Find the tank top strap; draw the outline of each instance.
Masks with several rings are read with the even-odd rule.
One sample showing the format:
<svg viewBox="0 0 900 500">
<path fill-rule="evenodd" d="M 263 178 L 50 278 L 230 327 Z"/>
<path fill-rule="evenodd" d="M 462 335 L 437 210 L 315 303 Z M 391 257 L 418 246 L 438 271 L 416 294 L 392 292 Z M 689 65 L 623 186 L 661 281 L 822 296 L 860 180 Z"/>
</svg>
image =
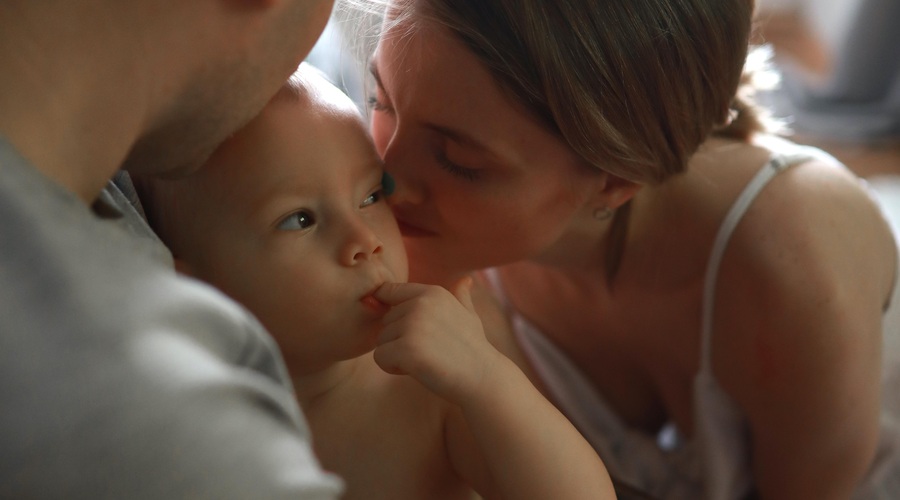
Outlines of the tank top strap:
<svg viewBox="0 0 900 500">
<path fill-rule="evenodd" d="M 740 221 L 752 203 L 770 180 L 782 171 L 793 165 L 814 159 L 814 155 L 805 152 L 793 154 L 775 154 L 757 173 L 732 205 L 717 232 L 705 272 L 701 322 L 701 346 L 700 373 L 711 373 L 711 350 L 714 310 L 717 279 L 721 261 L 731 236 Z"/>
</svg>

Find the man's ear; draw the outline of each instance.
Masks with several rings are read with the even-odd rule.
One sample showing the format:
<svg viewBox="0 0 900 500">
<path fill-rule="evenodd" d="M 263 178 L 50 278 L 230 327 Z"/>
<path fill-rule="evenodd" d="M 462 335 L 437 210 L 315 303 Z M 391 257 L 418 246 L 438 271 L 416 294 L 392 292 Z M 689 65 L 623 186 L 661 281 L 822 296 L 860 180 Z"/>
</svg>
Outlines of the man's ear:
<svg viewBox="0 0 900 500">
<path fill-rule="evenodd" d="M 219 3 L 220 8 L 224 8 L 231 12 L 245 13 L 250 12 L 265 12 L 285 2 L 287 0 L 212 0 Z"/>
<path fill-rule="evenodd" d="M 189 276 L 195 276 L 192 267 L 184 260 L 179 257 L 173 257 L 175 270 L 179 273 Z"/>
<path fill-rule="evenodd" d="M 283 0 L 220 0 L 227 4 L 244 9 L 251 8 L 257 8 L 261 7 L 266 8 L 276 5 L 283 2 Z"/>
</svg>

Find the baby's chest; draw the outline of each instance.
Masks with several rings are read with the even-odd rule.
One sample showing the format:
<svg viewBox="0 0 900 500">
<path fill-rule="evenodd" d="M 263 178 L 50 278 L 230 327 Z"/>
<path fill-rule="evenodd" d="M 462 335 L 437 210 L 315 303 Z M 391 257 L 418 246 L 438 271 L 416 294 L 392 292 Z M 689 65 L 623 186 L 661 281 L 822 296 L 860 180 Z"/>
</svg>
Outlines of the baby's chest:
<svg viewBox="0 0 900 500">
<path fill-rule="evenodd" d="M 322 458 L 324 467 L 335 472 L 344 479 L 346 486 L 346 499 L 386 500 L 419 499 L 469 499 L 468 491 L 450 471 L 446 459 L 432 449 L 423 449 L 414 443 L 405 443 L 413 446 L 404 446 L 402 442 L 385 443 L 381 438 L 374 440 L 362 440 L 349 446 L 354 452 L 335 459 Z"/>
<path fill-rule="evenodd" d="M 380 399 L 366 398 L 350 412 L 344 412 L 327 433 L 313 436 L 317 454 L 325 468 L 338 474 L 345 481 L 346 493 L 343 498 L 372 500 L 385 499 L 471 499 L 469 488 L 465 487 L 451 470 L 445 448 L 442 417 L 440 407 L 427 399 L 396 397 L 401 395 L 388 395 Z"/>
</svg>

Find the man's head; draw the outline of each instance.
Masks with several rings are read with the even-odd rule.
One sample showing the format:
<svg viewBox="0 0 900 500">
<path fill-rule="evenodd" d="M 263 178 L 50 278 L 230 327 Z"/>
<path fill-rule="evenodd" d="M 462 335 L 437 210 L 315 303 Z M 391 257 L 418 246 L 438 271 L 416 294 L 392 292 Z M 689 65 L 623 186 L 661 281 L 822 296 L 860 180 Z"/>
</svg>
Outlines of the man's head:
<svg viewBox="0 0 900 500">
<path fill-rule="evenodd" d="M 0 133 L 41 173 L 90 204 L 119 167 L 140 174 L 178 176 L 198 167 L 217 145 L 257 113 L 313 47 L 328 19 L 334 0 L 196 0 L 177 2 L 158 0 L 5 0 L 0 5 Z"/>
<path fill-rule="evenodd" d="M 219 21 L 204 23 L 195 29 L 194 39 L 201 44 L 209 44 L 211 51 L 206 53 L 205 60 L 197 60 L 183 86 L 175 92 L 134 146 L 124 165 L 129 171 L 177 176 L 190 172 L 201 164 L 221 141 L 255 116 L 311 49 L 325 25 L 330 14 L 333 0 L 222 0 L 211 3 L 212 13 L 206 15 Z"/>
</svg>

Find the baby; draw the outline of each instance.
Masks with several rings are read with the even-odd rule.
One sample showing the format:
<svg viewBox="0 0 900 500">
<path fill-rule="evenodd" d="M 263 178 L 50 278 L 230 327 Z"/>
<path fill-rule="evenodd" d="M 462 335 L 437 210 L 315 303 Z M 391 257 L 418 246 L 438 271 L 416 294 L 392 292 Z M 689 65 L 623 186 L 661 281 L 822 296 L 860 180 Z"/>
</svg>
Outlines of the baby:
<svg viewBox="0 0 900 500">
<path fill-rule="evenodd" d="M 536 390 L 519 368 L 490 344 L 472 305 L 468 280 L 457 284 L 451 292 L 436 286 L 407 283 L 407 259 L 398 227 L 384 198 L 383 168 L 354 103 L 311 67 L 304 64 L 255 120 L 220 147 L 198 174 L 178 181 L 153 181 L 145 192 L 150 221 L 174 254 L 177 270 L 213 284 L 252 311 L 270 331 L 281 348 L 314 438 L 315 450 L 324 466 L 345 478 L 348 498 L 383 499 L 472 499 L 474 491 L 486 498 L 592 499 L 614 498 L 612 485 L 602 462 L 571 424 Z"/>
</svg>

